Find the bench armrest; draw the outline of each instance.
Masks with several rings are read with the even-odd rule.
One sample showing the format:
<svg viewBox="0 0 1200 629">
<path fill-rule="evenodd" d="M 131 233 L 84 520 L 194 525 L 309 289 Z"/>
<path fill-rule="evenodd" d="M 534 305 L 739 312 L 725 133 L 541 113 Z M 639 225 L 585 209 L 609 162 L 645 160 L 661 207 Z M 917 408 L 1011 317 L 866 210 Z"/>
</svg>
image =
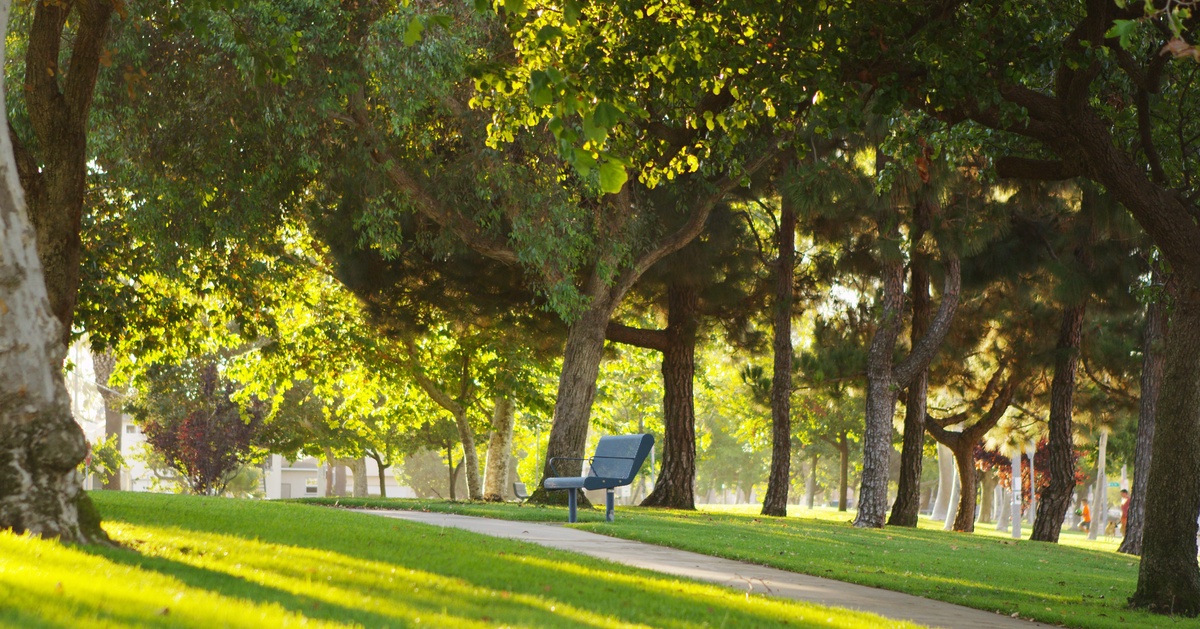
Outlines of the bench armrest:
<svg viewBox="0 0 1200 629">
<path fill-rule="evenodd" d="M 548 460 L 548 464 L 556 476 L 561 476 L 556 467 L 555 462 L 557 460 L 589 461 L 592 460 L 587 458 L 571 457 L 553 457 Z"/>
</svg>

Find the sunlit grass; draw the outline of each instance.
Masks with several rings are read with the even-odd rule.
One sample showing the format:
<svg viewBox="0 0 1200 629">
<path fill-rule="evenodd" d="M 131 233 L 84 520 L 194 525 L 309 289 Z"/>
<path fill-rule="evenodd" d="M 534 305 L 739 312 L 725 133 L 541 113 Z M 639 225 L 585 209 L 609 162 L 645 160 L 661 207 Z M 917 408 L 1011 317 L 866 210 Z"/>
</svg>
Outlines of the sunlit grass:
<svg viewBox="0 0 1200 629">
<path fill-rule="evenodd" d="M 911 626 L 864 614 L 747 595 L 721 587 L 680 580 L 534 545 L 348 512 L 290 504 L 97 491 L 93 496 L 111 536 L 125 548 L 74 547 L 0 532 L 0 627 L 283 627 L 303 625 L 313 627 L 574 627 L 835 626 L 850 627 Z"/>
<path fill-rule="evenodd" d="M 581 510 L 579 528 L 600 533 L 913 594 L 953 603 L 1073 627 L 1087 628 L 1196 626 L 1195 619 L 1175 619 L 1126 609 L 1126 602 L 1136 585 L 1139 558 L 1115 553 L 1117 539 L 1087 540 L 1083 534 L 1064 532 L 1060 545 L 1028 541 L 1030 526 L 1023 526 L 1023 540 L 1015 540 L 992 525 L 980 525 L 974 535 L 942 531 L 943 523 L 924 520 L 918 528 L 855 529 L 850 525 L 854 512 L 793 507 L 787 519 L 758 516 L 759 505 L 711 505 L 695 512 L 618 507 L 615 523 L 605 523 L 602 510 Z M 549 506 L 405 500 L 393 501 L 350 501 L 357 505 L 429 510 L 523 520 L 566 523 L 566 508 Z"/>
</svg>

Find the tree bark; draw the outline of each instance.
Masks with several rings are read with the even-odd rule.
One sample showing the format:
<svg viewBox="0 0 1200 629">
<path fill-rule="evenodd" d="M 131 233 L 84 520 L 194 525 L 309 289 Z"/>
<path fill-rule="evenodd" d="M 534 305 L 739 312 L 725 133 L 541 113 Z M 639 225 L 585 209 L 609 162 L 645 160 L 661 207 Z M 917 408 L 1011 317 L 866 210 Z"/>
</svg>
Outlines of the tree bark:
<svg viewBox="0 0 1200 629">
<path fill-rule="evenodd" d="M 938 521 L 943 521 L 947 519 L 952 506 L 949 500 L 953 482 L 954 467 L 953 452 L 943 444 L 939 443 L 936 450 L 938 461 L 938 479 L 937 494 L 931 512 L 931 520 Z"/>
<path fill-rule="evenodd" d="M 483 500 L 497 502 L 503 501 L 508 481 L 508 474 L 513 438 L 515 407 L 514 401 L 506 395 L 501 394 L 494 397 L 493 423 L 487 456 Z"/>
<path fill-rule="evenodd" d="M 104 405 L 106 438 L 110 438 L 115 435 L 115 446 L 120 452 L 123 438 L 122 432 L 123 416 L 120 406 L 120 396 L 109 386 L 114 369 L 116 360 L 111 351 L 106 351 L 100 354 L 92 354 L 94 371 L 97 385 Z M 104 490 L 121 490 L 121 470 L 107 470 L 103 485 Z"/>
<path fill-rule="evenodd" d="M 816 477 L 819 459 L 819 455 L 814 453 L 811 458 L 808 476 L 806 483 L 806 487 L 804 503 L 809 510 L 814 508 L 817 481 Z"/>
<path fill-rule="evenodd" d="M 1102 430 L 1098 445 L 1098 459 L 1097 472 L 1092 499 L 1092 523 L 1088 535 L 1088 540 L 1095 540 L 1105 531 L 1108 520 L 1108 503 L 1107 499 L 1108 487 L 1108 482 L 1106 466 L 1108 435 L 1108 430 Z"/>
<path fill-rule="evenodd" d="M 839 494 L 838 511 L 843 512 L 848 511 L 849 458 L 849 445 L 846 433 L 843 433 L 839 440 L 838 448 L 840 457 L 839 470 Z"/>
<path fill-rule="evenodd" d="M 617 293 L 594 273 L 590 280 L 589 305 L 582 315 L 569 327 L 552 422 L 542 474 L 543 478 L 559 475 L 567 476 L 578 475 L 583 469 L 580 461 L 560 460 L 555 469 L 549 462 L 556 457 L 569 458 L 583 458 L 589 424 L 591 409 L 596 393 L 596 383 L 603 354 L 606 331 L 614 309 L 624 292 Z M 547 492 L 539 481 L 538 489 L 531 494 L 530 501 L 537 503 L 567 503 L 566 492 Z"/>
<path fill-rule="evenodd" d="M 71 417 L 70 406 L 61 368 L 66 350 L 61 322 L 54 318 L 36 245 L 37 237 L 28 216 L 9 134 L 0 134 L 0 528 L 71 542 L 90 543 L 107 541 L 93 507 L 82 492 L 81 480 L 75 469 L 87 452 L 83 432 Z M 0 0 L 0 24 L 6 34 L 11 2 Z M 0 111 L 7 112 L 4 90 L 0 85 Z M 0 43 L 0 66 L 4 66 L 5 46 Z"/>
<path fill-rule="evenodd" d="M 683 283 L 672 283 L 668 288 L 668 318 L 661 370 L 664 386 L 664 432 L 662 465 L 653 490 L 640 505 L 695 510 L 694 484 L 695 478 L 695 422 L 693 388 L 695 365 L 695 352 L 699 310 L 699 295 L 696 286 Z"/>
<path fill-rule="evenodd" d="M 913 381 L 907 388 L 901 462 L 898 484 L 898 491 L 887 525 L 917 527 L 920 504 L 920 484 L 923 462 L 928 383 L 928 367 L 918 371 Z M 915 347 L 927 332 L 931 313 L 930 280 L 925 255 L 917 251 L 912 254 L 910 292 L 912 319 L 910 331 L 911 346 Z M 920 203 L 917 208 L 913 238 L 914 243 L 918 243 L 928 227 L 929 211 L 919 211 L 928 204 Z"/>
<path fill-rule="evenodd" d="M 1191 283 L 1193 279 L 1179 276 L 1180 283 L 1175 309 L 1167 334 L 1165 371 L 1156 415 L 1152 458 L 1150 462 L 1141 562 L 1137 589 L 1130 601 L 1135 607 L 1144 607 L 1157 612 L 1193 616 L 1200 612 L 1200 571 L 1197 567 L 1197 515 L 1200 511 L 1200 381 L 1195 377 L 1200 371 L 1200 288 Z"/>
<path fill-rule="evenodd" d="M 386 471 L 388 466 L 383 464 L 383 462 L 378 458 L 376 458 L 380 488 L 380 498 L 387 498 L 386 490 L 387 482 L 387 476 Z"/>
<path fill-rule="evenodd" d="M 993 521 L 994 494 L 996 485 L 993 473 L 989 471 L 982 474 L 981 482 L 982 488 L 980 492 L 983 501 L 979 505 L 979 511 L 978 522 L 983 523 L 989 523 Z"/>
<path fill-rule="evenodd" d="M 1168 324 L 1167 298 L 1166 287 L 1170 282 L 1164 280 L 1162 272 L 1156 269 L 1152 272 L 1152 284 L 1158 292 L 1147 307 L 1143 344 L 1143 359 L 1140 387 L 1139 411 L 1134 460 L 1134 476 L 1128 506 L 1126 529 L 1118 552 L 1136 555 L 1141 555 L 1142 549 L 1145 515 L 1145 506 L 1149 474 L 1152 458 L 1152 446 L 1155 429 L 1155 414 L 1163 375 L 1164 359 L 1163 343 Z"/>
<path fill-rule="evenodd" d="M 361 457 L 347 461 L 353 475 L 353 497 L 358 498 L 365 498 L 369 496 L 365 459 Z"/>
<path fill-rule="evenodd" d="M 45 281 L 52 311 L 62 325 L 59 332 L 64 349 L 69 343 L 79 281 L 81 244 L 80 228 L 87 173 L 87 124 L 100 64 L 101 53 L 107 41 L 113 6 L 110 0 L 79 0 L 74 2 L 39 2 L 35 4 L 26 57 L 24 90 L 25 102 L 35 142 L 24 142 L 13 136 L 21 182 L 26 191 L 30 218 L 37 234 L 38 254 L 44 267 Z M 70 40 L 69 59 L 63 59 L 63 42 Z M 69 19 L 76 30 L 71 38 L 64 31 Z"/>
<path fill-rule="evenodd" d="M 948 332 L 957 307 L 961 280 L 959 258 L 953 254 L 945 254 L 946 271 L 939 308 L 930 325 L 929 331 L 900 363 L 893 365 L 892 356 L 900 328 L 903 297 L 903 263 L 900 259 L 884 261 L 882 276 L 884 292 L 880 322 L 869 348 L 867 362 L 866 424 L 863 441 L 864 457 L 861 487 L 858 498 L 858 513 L 853 526 L 879 528 L 884 527 L 887 505 L 888 470 L 892 425 L 899 389 L 909 386 L 930 363 Z M 886 230 L 891 238 L 899 239 L 898 227 Z M 880 219 L 881 231 L 884 231 L 884 219 Z"/>
<path fill-rule="evenodd" d="M 787 500 L 790 483 L 791 437 L 791 400 L 793 351 L 791 333 L 794 289 L 796 210 L 784 194 L 777 237 L 779 256 L 777 261 L 774 303 L 773 336 L 774 367 L 771 388 L 772 434 L 772 455 L 767 489 L 761 513 L 766 516 L 787 516 Z"/>
<path fill-rule="evenodd" d="M 1048 471 L 1050 479 L 1047 487 L 1043 490 L 1030 540 L 1057 543 L 1075 484 L 1073 448 L 1073 396 L 1086 304 L 1064 308 L 1056 350 L 1055 370 L 1051 386 L 1048 451 Z"/>
</svg>

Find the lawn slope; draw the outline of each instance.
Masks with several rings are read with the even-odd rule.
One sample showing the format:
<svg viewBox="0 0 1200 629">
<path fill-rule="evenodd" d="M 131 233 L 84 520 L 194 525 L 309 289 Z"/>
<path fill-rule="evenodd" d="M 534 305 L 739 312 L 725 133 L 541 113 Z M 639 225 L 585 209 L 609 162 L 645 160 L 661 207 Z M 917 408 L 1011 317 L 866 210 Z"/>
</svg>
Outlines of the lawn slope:
<svg viewBox="0 0 1200 629">
<path fill-rule="evenodd" d="M 869 615 L 742 594 L 731 590 L 658 575 L 533 545 L 306 505 L 116 492 L 92 493 L 110 535 L 125 548 L 76 547 L 0 532 L 0 626 L 23 627 L 283 627 L 304 625 L 310 627 L 697 627 L 838 626 L 843 627 L 912 626 Z"/>
<path fill-rule="evenodd" d="M 1139 558 L 1099 549 L 1099 543 L 1070 538 L 1074 545 L 1012 540 L 987 531 L 969 535 L 936 530 L 929 524 L 921 528 L 855 529 L 846 513 L 827 513 L 820 517 L 769 518 L 756 515 L 713 511 L 681 511 L 620 507 L 614 523 L 606 523 L 600 509 L 581 510 L 579 529 L 907 593 L 957 604 L 1072 627 L 1095 629 L 1138 627 L 1200 627 L 1196 619 L 1171 618 L 1128 609 L 1125 602 L 1135 589 Z M 340 499 L 340 506 L 419 509 L 520 520 L 566 522 L 566 508 L 526 505 L 407 500 Z M 308 501 L 332 505 L 333 498 Z"/>
</svg>

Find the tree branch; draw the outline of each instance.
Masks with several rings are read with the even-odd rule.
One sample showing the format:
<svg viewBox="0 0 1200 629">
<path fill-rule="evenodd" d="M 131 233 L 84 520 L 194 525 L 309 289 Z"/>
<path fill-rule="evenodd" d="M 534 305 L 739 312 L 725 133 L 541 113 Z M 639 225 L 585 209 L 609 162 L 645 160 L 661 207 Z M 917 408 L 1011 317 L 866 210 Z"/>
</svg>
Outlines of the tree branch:
<svg viewBox="0 0 1200 629">
<path fill-rule="evenodd" d="M 667 347 L 667 335 L 664 330 L 644 329 L 626 326 L 611 320 L 606 329 L 606 339 L 615 342 L 638 347 L 665 352 Z"/>
<path fill-rule="evenodd" d="M 484 256 L 509 265 L 519 265 L 519 259 L 515 252 L 504 243 L 482 232 L 479 226 L 473 221 L 446 207 L 437 199 L 390 154 L 383 138 L 379 136 L 367 113 L 361 87 L 349 99 L 350 118 L 358 129 L 369 137 L 372 160 L 382 168 L 389 180 L 412 201 L 419 212 L 443 228 L 449 230 L 461 239 L 464 244 Z M 338 115 L 337 120 L 347 120 Z"/>
<path fill-rule="evenodd" d="M 1083 175 L 1083 171 L 1061 160 L 1042 160 L 1011 156 L 1005 156 L 996 159 L 995 164 L 996 174 L 1001 178 L 1009 178 L 1048 181 L 1057 181 L 1075 178 Z"/>
<path fill-rule="evenodd" d="M 925 369 L 936 354 L 950 329 L 959 300 L 961 284 L 961 263 L 956 253 L 944 253 L 946 273 L 943 283 L 941 301 L 936 315 L 930 323 L 928 332 L 909 353 L 893 370 L 893 375 L 899 387 L 907 387 L 921 370 Z"/>
</svg>

